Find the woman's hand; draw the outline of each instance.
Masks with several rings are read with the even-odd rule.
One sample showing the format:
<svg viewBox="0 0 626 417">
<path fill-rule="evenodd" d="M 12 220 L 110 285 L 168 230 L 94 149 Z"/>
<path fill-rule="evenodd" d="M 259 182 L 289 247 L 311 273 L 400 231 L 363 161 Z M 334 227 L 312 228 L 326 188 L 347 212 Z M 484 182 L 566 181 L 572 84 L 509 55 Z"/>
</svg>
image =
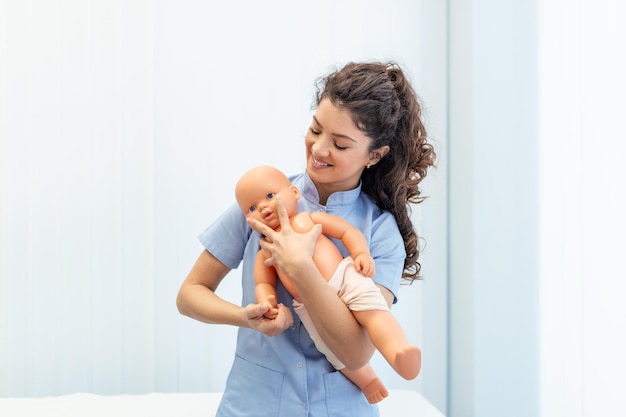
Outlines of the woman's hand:
<svg viewBox="0 0 626 417">
<path fill-rule="evenodd" d="M 291 313 L 291 310 L 282 304 L 278 304 L 277 307 L 278 313 L 274 319 L 269 319 L 264 315 L 273 307 L 268 303 L 262 303 L 260 304 L 249 304 L 244 309 L 244 313 L 245 319 L 249 327 L 254 329 L 268 336 L 275 336 L 281 333 L 293 324 L 293 317 Z"/>
<path fill-rule="evenodd" d="M 278 197 L 277 206 L 277 212 L 280 223 L 280 230 L 276 231 L 264 224 L 252 218 L 248 218 L 248 223 L 252 229 L 256 230 L 264 236 L 260 241 L 261 248 L 267 252 L 269 256 L 265 261 L 265 265 L 279 268 L 295 281 L 304 267 L 313 265 L 313 254 L 316 241 L 322 230 L 322 226 L 318 224 L 313 227 L 309 232 L 303 233 L 295 232 L 291 226 L 285 207 L 281 199 Z"/>
</svg>

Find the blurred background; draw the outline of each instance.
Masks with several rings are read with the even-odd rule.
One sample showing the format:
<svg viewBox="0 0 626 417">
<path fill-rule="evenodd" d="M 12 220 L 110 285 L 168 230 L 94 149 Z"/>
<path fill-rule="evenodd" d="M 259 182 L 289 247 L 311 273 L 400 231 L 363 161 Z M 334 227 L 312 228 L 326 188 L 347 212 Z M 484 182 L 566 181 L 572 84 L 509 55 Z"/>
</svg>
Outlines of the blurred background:
<svg viewBox="0 0 626 417">
<path fill-rule="evenodd" d="M 0 397 L 45 396 L 82 392 L 101 394 L 222 391 L 233 358 L 236 328 L 199 323 L 178 314 L 174 303 L 178 288 L 202 249 L 196 236 L 234 201 L 233 186 L 239 175 L 255 164 L 273 164 L 292 175 L 304 169 L 303 139 L 311 118 L 315 79 L 352 60 L 397 61 L 406 71 L 423 102 L 426 125 L 440 159 L 424 182 L 425 203 L 413 209 L 413 219 L 423 240 L 422 281 L 402 287 L 394 311 L 412 341 L 423 347 L 424 367 L 416 381 L 402 381 L 378 355 L 372 363 L 389 388 L 417 390 L 448 417 L 620 415 L 626 368 L 626 303 L 622 302 L 626 276 L 621 261 L 625 246 L 626 135 L 621 121 L 626 109 L 625 5 L 618 1 L 415 0 L 290 2 L 285 0 L 217 2 L 213 1 L 0 0 Z M 218 294 L 235 303 L 241 298 L 238 269 L 221 284 Z"/>
</svg>

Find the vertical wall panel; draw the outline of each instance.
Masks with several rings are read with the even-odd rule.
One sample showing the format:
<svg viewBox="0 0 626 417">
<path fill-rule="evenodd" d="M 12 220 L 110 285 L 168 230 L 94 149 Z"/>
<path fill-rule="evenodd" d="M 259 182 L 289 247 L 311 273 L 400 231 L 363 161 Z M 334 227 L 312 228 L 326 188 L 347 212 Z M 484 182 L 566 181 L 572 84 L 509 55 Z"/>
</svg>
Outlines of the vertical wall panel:
<svg viewBox="0 0 626 417">
<path fill-rule="evenodd" d="M 541 256 L 541 384 L 542 400 L 541 415 L 559 417 L 584 417 L 583 350 L 583 271 L 584 259 L 582 202 L 585 197 L 581 188 L 583 181 L 583 147 L 579 138 L 582 120 L 581 91 L 578 87 L 581 77 L 581 34 L 579 30 L 582 19 L 580 1 L 567 3 L 548 2 L 539 9 L 541 41 L 541 87 L 540 91 L 541 137 Z M 554 30 L 555 15 L 560 18 L 559 30 Z"/>
<path fill-rule="evenodd" d="M 122 226 L 123 230 L 121 250 L 124 268 L 121 277 L 124 289 L 123 295 L 124 329 L 123 333 L 124 351 L 124 391 L 137 393 L 155 389 L 155 367 L 159 366 L 155 356 L 155 343 L 174 343 L 155 339 L 155 328 L 159 323 L 155 318 L 155 308 L 173 308 L 172 298 L 165 300 L 155 299 L 155 289 L 160 283 L 155 280 L 154 257 L 154 168 L 153 69 L 152 50 L 153 46 L 152 27 L 152 13 L 150 3 L 143 1 L 124 4 L 121 16 L 122 99 L 121 104 L 122 130 L 121 134 L 123 183 L 122 188 Z"/>
<path fill-rule="evenodd" d="M 626 370 L 623 352 L 626 348 L 626 309 L 622 295 L 625 289 L 623 266 L 623 237 L 626 232 L 626 204 L 621 196 L 626 180 L 623 156 L 626 152 L 626 138 L 621 120 L 626 108 L 624 103 L 626 58 L 618 52 L 626 32 L 621 22 L 626 18 L 626 8 L 621 2 L 580 0 L 573 2 L 552 1 L 541 4 L 542 74 L 542 113 L 545 117 L 542 124 L 542 219 L 545 233 L 542 237 L 542 381 L 542 416 L 591 416 L 624 413 L 625 407 L 619 397 L 626 387 L 623 376 Z M 557 19 L 560 25 L 557 31 L 553 24 Z"/>
<path fill-rule="evenodd" d="M 418 233 L 424 238 L 422 252 L 420 256 L 424 275 L 421 304 L 423 315 L 423 350 L 425 354 L 422 371 L 423 394 L 436 407 L 447 416 L 448 363 L 448 325 L 441 325 L 448 322 L 448 215 L 448 173 L 449 163 L 448 134 L 449 130 L 447 117 L 440 117 L 448 114 L 448 62 L 449 28 L 447 3 L 436 0 L 419 1 L 419 12 L 403 14 L 402 19 L 410 22 L 420 15 L 420 49 L 419 60 L 412 65 L 418 71 L 412 75 L 424 104 L 424 116 L 438 156 L 437 169 L 432 171 L 424 182 L 423 195 L 428 197 L 419 212 Z"/>
<path fill-rule="evenodd" d="M 80 1 L 61 2 L 60 19 L 60 79 L 61 95 L 59 99 L 61 140 L 59 144 L 61 156 L 60 190 L 61 194 L 61 224 L 60 247 L 61 277 L 61 390 L 65 392 L 92 389 L 93 364 L 92 337 L 96 328 L 92 322 L 91 308 L 93 300 L 91 271 L 92 253 L 91 240 L 92 232 L 91 201 L 93 144 L 91 110 L 92 79 L 90 70 L 92 54 L 96 52 L 91 49 L 92 29 L 91 23 L 92 11 L 89 3 Z"/>
<path fill-rule="evenodd" d="M 8 53 L 7 44 L 8 22 L 7 18 L 8 8 L 6 1 L 0 1 L 0 358 L 8 358 L 8 306 L 10 298 L 8 294 L 9 287 L 8 270 L 8 247 L 9 243 L 8 232 L 8 179 L 7 155 L 9 148 L 7 138 L 8 130 L 7 126 L 8 108 Z M 8 379 L 9 372 L 7 360 L 0 360 L 0 392 L 8 392 Z"/>
<path fill-rule="evenodd" d="M 8 388 L 9 393 L 31 392 L 32 388 L 30 384 L 31 368 L 29 359 L 32 348 L 29 325 L 30 321 L 31 263 L 28 233 L 30 229 L 28 183 L 30 162 L 28 156 L 31 145 L 32 119 L 32 87 L 30 83 L 32 72 L 32 35 L 31 6 L 30 1 L 18 4 L 10 4 L 6 6 L 7 13 L 17 18 L 7 20 L 7 48 L 6 52 L 7 66 L 7 107 L 6 128 L 7 146 L 4 160 L 7 174 L 5 207 L 7 224 L 6 229 L 7 242 L 5 271 L 8 277 L 19 277 L 19 279 L 9 279 L 7 287 L 7 330 L 6 335 L 8 346 L 6 353 Z"/>
<path fill-rule="evenodd" d="M 29 153 L 30 164 L 28 193 L 31 197 L 29 208 L 31 227 L 28 235 L 31 251 L 31 319 L 29 325 L 32 338 L 32 395 L 42 395 L 50 392 L 43 387 L 55 387 L 54 392 L 58 392 L 61 372 L 60 352 L 61 312 L 60 215 L 60 117 L 58 104 L 60 95 L 60 22 L 58 5 L 53 2 L 34 1 L 31 13 L 33 38 L 32 53 L 32 138 Z"/>
<path fill-rule="evenodd" d="M 192 126 L 176 121 L 183 109 L 178 97 L 181 92 L 177 85 L 177 74 L 187 80 L 188 75 L 177 71 L 187 71 L 191 69 L 173 53 L 179 48 L 178 42 L 189 42 L 178 37 L 178 26 L 184 23 L 178 12 L 178 3 L 162 1 L 154 4 L 154 75 L 155 79 L 154 104 L 154 181 L 156 186 L 154 197 L 154 278 L 160 285 L 156 288 L 159 302 L 155 312 L 157 326 L 157 334 L 164 337 L 159 339 L 157 359 L 162 366 L 157 369 L 157 389 L 163 391 L 177 390 L 180 385 L 179 374 L 179 340 L 178 321 L 182 319 L 175 312 L 174 300 L 179 283 L 184 278 L 178 259 L 180 253 L 178 232 L 181 222 L 180 218 L 182 214 L 178 209 L 178 203 L 185 203 L 176 192 L 178 185 L 185 187 L 186 178 L 177 174 L 177 166 L 183 168 L 185 156 L 179 151 L 187 142 Z M 172 338 L 176 338 L 174 344 L 166 341 Z M 177 132 L 177 125 L 182 129 Z"/>
<path fill-rule="evenodd" d="M 89 275 L 92 283 L 92 300 L 91 307 L 93 335 L 90 341 L 94 359 L 93 366 L 93 389 L 98 392 L 115 393 L 123 390 L 125 381 L 123 355 L 124 334 L 122 330 L 125 321 L 123 303 L 123 294 L 126 283 L 122 272 L 128 267 L 124 264 L 123 187 L 125 179 L 123 175 L 122 100 L 124 90 L 121 53 L 123 41 L 121 2 L 92 2 L 91 23 L 91 48 L 93 52 L 89 64 L 89 70 L 93 81 L 90 100 L 91 120 L 90 132 L 93 142 L 93 154 L 90 162 L 91 182 L 90 195 L 92 232 L 89 243 L 92 255 Z"/>
<path fill-rule="evenodd" d="M 538 192 L 537 85 L 537 50 L 535 2 L 479 0 L 450 2 L 450 152 L 449 169 L 450 189 L 449 212 L 450 300 L 450 380 L 449 415 L 456 417 L 486 417 L 503 415 L 524 417 L 537 414 L 539 407 L 539 307 L 538 303 L 539 267 L 537 242 L 539 234 Z"/>
<path fill-rule="evenodd" d="M 626 55 L 619 52 L 626 37 L 626 29 L 623 23 L 626 18 L 626 6 L 623 2 L 609 1 L 592 2 L 587 0 L 583 3 L 582 50 L 581 70 L 582 76 L 583 122 L 579 140 L 583 153 L 582 163 L 584 175 L 582 184 L 584 197 L 582 207 L 584 218 L 582 245 L 585 251 L 583 292 L 584 312 L 583 330 L 585 334 L 583 349 L 585 417 L 626 412 L 626 406 L 619 398 L 626 389 L 626 382 L 623 377 L 626 372 L 626 308 L 623 295 L 626 291 L 626 273 L 623 266 L 624 240 L 626 233 L 626 199 L 622 196 L 626 185 L 626 133 L 622 125 L 623 116 L 626 112 L 626 79 Z M 598 151 L 602 156 L 593 158 Z"/>
</svg>

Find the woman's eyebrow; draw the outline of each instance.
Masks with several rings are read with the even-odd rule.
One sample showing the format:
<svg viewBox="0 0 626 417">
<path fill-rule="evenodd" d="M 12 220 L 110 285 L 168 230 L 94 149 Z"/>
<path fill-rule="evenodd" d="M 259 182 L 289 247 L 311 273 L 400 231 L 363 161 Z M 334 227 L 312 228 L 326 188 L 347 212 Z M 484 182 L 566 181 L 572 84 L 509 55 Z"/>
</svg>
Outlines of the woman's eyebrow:
<svg viewBox="0 0 626 417">
<path fill-rule="evenodd" d="M 344 134 L 339 133 L 331 132 L 333 136 L 340 138 L 345 138 L 350 140 L 354 142 L 358 142 L 356 140 L 349 136 Z M 315 116 L 314 114 L 313 117 L 313 118 L 316 124 L 321 128 L 323 128 L 323 126 Z"/>
</svg>

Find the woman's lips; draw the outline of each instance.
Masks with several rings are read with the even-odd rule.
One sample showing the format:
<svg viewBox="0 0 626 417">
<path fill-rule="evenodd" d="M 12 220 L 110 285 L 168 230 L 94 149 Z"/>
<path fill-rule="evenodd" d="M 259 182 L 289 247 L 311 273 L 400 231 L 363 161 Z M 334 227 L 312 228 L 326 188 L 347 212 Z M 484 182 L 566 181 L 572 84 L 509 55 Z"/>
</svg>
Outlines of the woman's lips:
<svg viewBox="0 0 626 417">
<path fill-rule="evenodd" d="M 325 167 L 331 166 L 331 165 L 318 160 L 314 157 L 311 157 L 312 165 L 316 167 L 324 168 Z"/>
</svg>

